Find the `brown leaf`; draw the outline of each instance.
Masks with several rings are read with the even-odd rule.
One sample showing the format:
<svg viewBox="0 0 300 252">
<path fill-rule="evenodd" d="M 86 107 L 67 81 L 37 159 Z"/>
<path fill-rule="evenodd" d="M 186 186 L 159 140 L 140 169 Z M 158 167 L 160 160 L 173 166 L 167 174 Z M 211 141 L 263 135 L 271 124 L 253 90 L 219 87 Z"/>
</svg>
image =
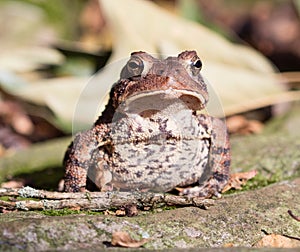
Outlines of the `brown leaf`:
<svg viewBox="0 0 300 252">
<path fill-rule="evenodd" d="M 18 102 L 8 100 L 6 101 L 1 101 L 0 104 L 0 116 L 2 117 L 6 124 L 8 124 L 12 126 L 16 132 L 25 135 L 29 135 L 33 132 L 34 128 L 34 126 L 32 122 L 28 116 L 25 111 Z"/>
<path fill-rule="evenodd" d="M 0 157 L 5 155 L 6 149 L 0 142 Z"/>
<path fill-rule="evenodd" d="M 237 115 L 236 116 L 232 116 L 230 117 L 226 120 L 226 124 L 230 133 L 236 134 L 240 134 L 244 135 L 254 133 L 259 133 L 262 131 L 263 127 L 263 123 L 257 120 L 248 120 L 245 116 Z"/>
<path fill-rule="evenodd" d="M 119 210 L 116 210 L 115 215 L 120 217 L 121 216 L 126 216 L 126 211 L 121 209 L 117 209 Z"/>
<path fill-rule="evenodd" d="M 223 193 L 231 189 L 241 189 L 243 185 L 245 185 L 246 184 L 248 180 L 252 179 L 257 173 L 257 171 L 255 170 L 251 170 L 253 171 L 238 173 L 232 174 L 231 173 L 230 178 L 227 184 L 222 191 L 222 193 Z"/>
<path fill-rule="evenodd" d="M 136 205 L 134 204 L 130 204 L 125 206 L 120 209 L 116 210 L 115 215 L 120 217 L 123 216 L 131 217 L 139 215 L 138 214 L 138 210 Z"/>
<path fill-rule="evenodd" d="M 278 73 L 281 75 L 279 77 L 283 79 L 283 81 L 285 81 L 290 89 L 300 89 L 300 71 L 296 72 L 282 72 Z"/>
<path fill-rule="evenodd" d="M 21 188 L 25 186 L 25 181 L 23 180 L 12 180 L 5 182 L 1 183 L 1 187 L 4 188 Z"/>
<path fill-rule="evenodd" d="M 15 150 L 27 148 L 30 144 L 30 142 L 24 137 L 15 133 L 11 128 L 7 127 L 0 127 L 0 143 L 3 148 L 7 149 L 11 149 Z"/>
<path fill-rule="evenodd" d="M 69 208 L 69 209 L 73 211 L 77 211 L 81 210 L 80 206 L 76 206 Z"/>
<path fill-rule="evenodd" d="M 24 135 L 28 135 L 32 134 L 34 130 L 34 126 L 32 122 L 28 116 L 20 113 L 16 113 L 11 119 L 11 124 L 12 126 L 15 130 L 17 132 Z"/>
<path fill-rule="evenodd" d="M 125 206 L 125 208 L 126 216 L 130 217 L 137 216 L 138 214 L 138 212 L 137 205 L 133 204 L 132 204 Z"/>
<path fill-rule="evenodd" d="M 269 234 L 271 235 L 267 235 L 264 237 L 253 246 L 256 247 L 264 247 L 283 248 L 295 248 L 300 247 L 300 240 L 297 238 L 288 237 L 276 234 Z"/>
<path fill-rule="evenodd" d="M 104 215 L 110 215 L 115 216 L 116 214 L 116 212 L 109 210 L 105 210 L 104 213 Z"/>
<path fill-rule="evenodd" d="M 112 234 L 112 239 L 111 244 L 114 246 L 118 246 L 131 248 L 135 248 L 140 247 L 146 243 L 149 239 L 144 238 L 139 241 L 132 239 L 128 233 L 127 232 L 117 231 Z"/>
<path fill-rule="evenodd" d="M 0 213 L 5 214 L 10 213 L 15 211 L 17 210 L 12 210 L 6 209 L 6 208 L 1 206 L 0 209 Z"/>
<path fill-rule="evenodd" d="M 258 53 L 249 47 L 233 44 L 214 32 L 199 24 L 191 22 L 164 10 L 150 1 L 130 0 L 117 1 L 105 0 L 99 0 L 105 20 L 111 29 L 112 37 L 114 38 L 113 49 L 113 53 L 108 62 L 117 61 L 126 57 L 133 51 L 139 49 L 164 55 L 173 55 L 188 48 L 192 48 L 201 54 L 201 57 L 205 63 L 205 67 L 202 70 L 203 75 L 212 83 L 212 87 L 220 97 L 223 110 L 227 116 L 265 106 L 269 105 L 282 100 L 282 95 L 285 91 L 277 79 L 273 74 L 274 70 L 267 60 Z M 208 102 L 208 111 L 214 115 L 224 116 L 215 102 Z M 125 22 L 130 29 L 124 29 Z M 140 13 L 143 13 L 143 21 L 140 17 Z M 176 27 L 176 29 L 170 29 L 170 27 Z M 211 97 L 214 92 L 210 92 Z M 218 47 L 218 53 L 215 52 Z"/>
<path fill-rule="evenodd" d="M 235 247 L 233 243 L 226 243 L 226 245 L 225 243 L 223 247 L 228 248 Z"/>
</svg>

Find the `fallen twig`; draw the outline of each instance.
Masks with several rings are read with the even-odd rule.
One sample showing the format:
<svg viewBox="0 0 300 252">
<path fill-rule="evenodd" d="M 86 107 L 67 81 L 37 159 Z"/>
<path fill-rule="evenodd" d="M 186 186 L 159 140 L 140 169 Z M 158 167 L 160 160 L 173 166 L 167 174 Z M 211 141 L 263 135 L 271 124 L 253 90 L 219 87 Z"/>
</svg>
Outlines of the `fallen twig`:
<svg viewBox="0 0 300 252">
<path fill-rule="evenodd" d="M 295 220 L 300 222 L 300 216 L 297 216 L 293 214 L 291 210 L 288 210 L 288 214 L 294 219 L 295 219 Z"/>
<path fill-rule="evenodd" d="M 184 196 L 179 196 L 161 193 L 123 192 L 83 192 L 75 193 L 53 192 L 43 190 L 39 190 L 29 187 L 25 187 L 20 189 L 12 189 L 0 188 L 0 196 L 5 196 L 41 199 L 39 200 L 28 200 L 6 201 L 0 201 L 0 207 L 4 207 L 5 209 L 12 210 L 18 209 L 21 210 L 34 210 L 57 209 L 66 209 L 64 208 L 87 210 L 101 211 L 110 209 L 123 207 L 129 205 L 135 205 L 140 209 L 151 209 L 166 206 L 197 206 L 205 209 L 213 204 L 213 200 L 209 199 L 205 199 L 197 197 L 191 198 Z"/>
</svg>

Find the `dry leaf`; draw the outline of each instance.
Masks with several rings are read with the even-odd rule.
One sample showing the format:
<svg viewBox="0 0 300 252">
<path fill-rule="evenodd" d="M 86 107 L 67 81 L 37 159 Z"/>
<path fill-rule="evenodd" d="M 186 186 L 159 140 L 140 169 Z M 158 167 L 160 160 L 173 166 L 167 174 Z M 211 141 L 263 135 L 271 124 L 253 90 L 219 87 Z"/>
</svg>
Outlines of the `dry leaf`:
<svg viewBox="0 0 300 252">
<path fill-rule="evenodd" d="M 45 64 L 57 65 L 62 63 L 64 61 L 64 57 L 61 53 L 54 49 L 45 47 L 31 46 L 24 47 L 6 48 L 0 51 L 0 65 L 2 69 L 7 70 L 18 72 L 25 72 L 32 71 L 39 68 Z"/>
<path fill-rule="evenodd" d="M 225 243 L 223 247 L 228 248 L 235 247 L 233 243 L 227 243 L 226 245 Z"/>
<path fill-rule="evenodd" d="M 93 110 L 91 111 L 96 111 L 99 102 L 98 98 L 91 102 L 91 98 L 87 93 L 83 93 L 89 97 L 82 97 L 82 91 L 88 82 L 89 78 L 87 77 L 65 77 L 61 78 L 43 79 L 30 84 L 25 87 L 14 90 L 10 90 L 10 94 L 11 93 L 33 103 L 44 106 L 45 105 L 49 107 L 53 111 L 59 122 L 64 122 L 56 126 L 57 126 L 66 130 L 70 129 L 70 125 L 65 122 L 71 123 L 73 118 L 75 108 L 78 102 L 78 99 L 81 94 L 81 99 L 86 99 L 89 103 L 85 104 L 86 111 Z M 86 113 L 76 113 L 78 114 L 75 119 L 77 119 L 76 124 L 79 125 L 83 124 L 86 126 L 90 124 L 91 119 L 87 120 L 86 117 Z M 93 114 L 95 117 L 95 112 Z M 85 123 L 88 121 L 87 125 Z M 92 119 L 94 120 L 94 116 Z"/>
<path fill-rule="evenodd" d="M 136 205 L 134 204 L 130 204 L 132 205 L 127 205 L 123 207 L 120 209 L 116 210 L 115 215 L 120 217 L 123 216 L 131 217 L 139 215 L 138 214 L 138 210 Z"/>
<path fill-rule="evenodd" d="M 99 0 L 106 20 L 111 30 L 114 39 L 113 52 L 110 62 L 116 61 L 128 56 L 130 52 L 137 50 L 142 50 L 152 53 L 156 53 L 164 55 L 177 55 L 180 51 L 188 49 L 193 49 L 197 51 L 202 59 L 204 66 L 202 72 L 211 84 L 209 88 L 211 100 L 208 104 L 208 110 L 211 115 L 222 116 L 222 112 L 218 103 L 218 97 L 220 97 L 225 114 L 229 115 L 272 104 L 275 102 L 282 101 L 282 94 L 285 90 L 279 85 L 278 76 L 275 76 L 273 68 L 266 58 L 256 51 L 248 47 L 231 43 L 220 35 L 197 23 L 189 21 L 172 14 L 149 1 L 133 0 Z"/>
<path fill-rule="evenodd" d="M 24 137 L 15 133 L 11 128 L 7 127 L 0 127 L 0 144 L 3 147 L 7 150 L 18 150 L 26 148 L 31 144 L 29 140 L 28 140 Z"/>
<path fill-rule="evenodd" d="M 146 243 L 149 239 L 144 238 L 139 241 L 132 239 L 128 233 L 127 232 L 117 231 L 119 232 L 114 232 L 112 235 L 112 239 L 111 244 L 114 246 L 118 246 L 132 248 L 136 248 L 140 247 Z"/>
<path fill-rule="evenodd" d="M 259 133 L 262 131 L 264 124 L 257 120 L 248 120 L 246 117 L 239 115 L 235 116 L 233 116 L 229 117 L 226 121 L 226 124 L 228 129 L 231 134 L 240 134 L 244 135 L 254 133 Z"/>
<path fill-rule="evenodd" d="M 11 119 L 11 125 L 14 129 L 17 132 L 24 135 L 28 135 L 32 134 L 34 130 L 34 126 L 32 122 L 28 116 L 24 114 L 18 113 L 16 113 Z"/>
<path fill-rule="evenodd" d="M 104 215 L 110 215 L 115 216 L 116 214 L 116 212 L 109 210 L 105 210 L 104 213 Z"/>
<path fill-rule="evenodd" d="M 211 100 L 208 105 L 208 110 L 211 115 L 223 116 L 222 106 L 226 115 L 244 111 L 271 104 L 279 100 L 284 101 L 291 99 L 291 93 L 286 93 L 278 83 L 278 76 L 275 76 L 271 64 L 262 56 L 254 50 L 244 46 L 234 44 L 212 31 L 201 25 L 173 15 L 149 1 L 135 0 L 99 0 L 105 17 L 114 38 L 113 52 L 110 62 L 119 61 L 106 67 L 97 75 L 90 80 L 82 78 L 74 78 L 43 80 L 27 85 L 25 81 L 16 77 L 12 80 L 5 80 L 6 74 L 0 74 L 1 86 L 10 93 L 21 97 L 34 103 L 48 106 L 54 113 L 57 118 L 56 122 L 58 126 L 66 131 L 71 130 L 69 126 L 73 120 L 74 132 L 91 126 L 107 100 L 107 95 L 112 85 L 118 78 L 122 67 L 133 50 L 144 50 L 150 53 L 158 53 L 166 55 L 178 54 L 181 50 L 190 49 L 197 50 L 204 63 L 203 73 L 210 83 L 209 89 Z M 0 65 L 3 64 L 3 69 L 15 70 L 19 72 L 27 71 L 45 64 L 60 64 L 64 59 L 60 53 L 53 49 L 27 46 L 13 50 L 14 57 L 11 56 L 11 50 L 0 51 L 1 58 Z M 300 93 L 293 92 L 293 99 L 299 99 Z M 97 84 L 92 86 L 91 81 Z M 223 104 L 219 103 L 218 96 Z M 10 68 L 15 67 L 20 64 L 17 68 Z"/>
<path fill-rule="evenodd" d="M 189 21 L 172 14 L 149 1 L 135 0 L 100 0 L 102 10 L 114 39 L 113 53 L 108 65 L 92 78 L 64 78 L 38 81 L 29 85 L 24 84 L 21 80 L 12 82 L 19 84 L 19 88 L 10 81 L 5 90 L 13 94 L 35 103 L 48 106 L 54 113 L 56 117 L 56 126 L 68 131 L 72 121 L 75 132 L 91 126 L 107 102 L 107 95 L 112 85 L 119 77 L 120 71 L 133 50 L 144 50 L 150 53 L 158 53 L 164 55 L 173 55 L 187 49 L 193 49 L 198 52 L 204 63 L 203 74 L 210 82 L 209 91 L 211 99 L 208 105 L 208 112 L 214 116 L 223 116 L 223 109 L 227 115 L 271 104 L 279 100 L 289 100 L 291 95 L 283 94 L 284 90 L 278 83 L 278 76 L 275 76 L 271 64 L 262 56 L 254 50 L 244 46 L 234 44 L 200 24 Z M 33 66 L 51 62 L 59 64 L 64 59 L 54 51 L 43 52 L 42 48 L 38 48 L 37 53 L 45 56 L 35 59 L 36 51 L 28 50 L 18 52 L 18 58 L 34 58 Z M 300 92 L 294 98 L 299 100 Z"/>
<path fill-rule="evenodd" d="M 0 142 L 0 157 L 5 155 L 6 151 L 6 150 L 2 144 Z"/>
<path fill-rule="evenodd" d="M 9 54 L 14 58 L 14 52 L 12 47 L 19 48 L 25 45 L 31 46 L 34 45 L 41 45 L 50 44 L 58 38 L 58 34 L 52 26 L 47 17 L 49 13 L 38 6 L 40 4 L 33 4 L 33 2 L 27 1 L 1 1 L 0 16 L 0 28 L 1 32 L 0 51 Z M 39 51 L 34 52 L 36 56 L 35 61 L 43 60 L 43 55 L 39 55 Z M 28 63 L 30 64 L 31 59 L 27 59 Z M 24 57 L 24 67 L 26 60 Z"/>
<path fill-rule="evenodd" d="M 120 217 L 121 216 L 126 216 L 126 211 L 123 209 L 118 209 L 117 211 L 116 209 L 115 215 Z"/>
<path fill-rule="evenodd" d="M 138 211 L 137 206 L 138 205 L 133 204 L 125 206 L 126 216 L 131 217 L 136 216 L 138 215 Z"/>
<path fill-rule="evenodd" d="M 23 180 L 13 180 L 9 181 L 1 183 L 1 188 L 21 188 L 25 186 L 25 181 Z"/>
<path fill-rule="evenodd" d="M 255 170 L 251 170 L 253 171 L 238 173 L 232 174 L 231 173 L 230 178 L 226 186 L 223 188 L 222 193 L 223 193 L 231 189 L 241 189 L 243 185 L 245 185 L 246 184 L 248 180 L 252 179 L 257 173 L 257 171 Z"/>
<path fill-rule="evenodd" d="M 264 237 L 253 246 L 255 247 L 259 247 L 259 248 L 263 247 L 282 248 L 295 248 L 300 247 L 300 239 L 288 237 L 276 234 L 269 234 L 271 235 L 267 235 Z"/>
<path fill-rule="evenodd" d="M 27 115 L 25 111 L 19 103 L 14 101 L 7 100 L 5 101 L 0 101 L 0 118 L 7 124 L 11 125 L 17 133 L 19 133 L 25 135 L 29 135 L 33 132 L 34 128 L 34 126 L 32 122 L 28 116 Z"/>
<path fill-rule="evenodd" d="M 80 206 L 76 206 L 69 208 L 69 209 L 73 211 L 77 211 L 81 210 Z"/>
<path fill-rule="evenodd" d="M 280 73 L 279 77 L 283 79 L 283 81 L 287 83 L 289 88 L 292 89 L 300 89 L 300 71 L 296 72 L 284 72 Z"/>
<path fill-rule="evenodd" d="M 226 65 L 233 65 L 238 68 L 246 68 L 265 73 L 269 73 L 273 71 L 272 67 L 266 58 L 249 47 L 233 44 L 215 32 L 199 24 L 174 15 L 155 4 L 144 0 L 125 0 L 121 1 L 115 0 L 99 0 L 106 19 L 111 28 L 115 39 L 114 44 L 114 52 L 117 51 L 118 56 L 123 57 L 127 57 L 130 52 L 134 50 L 146 50 L 153 53 L 172 54 L 177 53 L 181 50 L 192 48 L 199 51 L 205 60 L 222 62 Z"/>
<path fill-rule="evenodd" d="M 48 44 L 56 39 L 55 31 L 47 24 L 46 15 L 40 8 L 24 1 L 2 1 L 0 11 L 0 28 L 1 32 L 0 51 L 0 67 L 1 71 L 5 70 L 20 73 L 32 71 L 45 65 L 56 65 L 61 64 L 64 60 L 64 55 L 55 49 L 43 46 L 42 45 Z M 9 27 L 7 24 L 9 21 Z"/>
</svg>

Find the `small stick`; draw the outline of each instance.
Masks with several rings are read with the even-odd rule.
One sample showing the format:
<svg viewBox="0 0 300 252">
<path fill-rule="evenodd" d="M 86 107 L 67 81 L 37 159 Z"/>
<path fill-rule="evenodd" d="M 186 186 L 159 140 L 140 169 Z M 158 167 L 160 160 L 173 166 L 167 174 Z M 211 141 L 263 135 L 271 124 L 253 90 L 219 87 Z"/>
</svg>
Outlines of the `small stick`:
<svg viewBox="0 0 300 252">
<path fill-rule="evenodd" d="M 300 216 L 297 216 L 293 214 L 291 210 L 288 210 L 289 215 L 294 219 L 295 219 L 295 220 L 300 222 Z"/>
<path fill-rule="evenodd" d="M 35 198 L 41 200 L 28 200 L 12 201 L 12 202 L 0 200 L 0 206 L 10 210 L 16 210 L 14 209 L 25 210 L 63 209 L 68 208 L 75 209 L 101 211 L 131 205 L 135 205 L 141 209 L 149 209 L 158 208 L 164 206 L 195 206 L 206 209 L 213 204 L 213 200 L 196 197 L 191 198 L 184 196 L 179 196 L 161 193 L 141 192 L 80 192 L 76 193 L 56 192 L 52 192 L 43 190 L 39 190 L 29 187 L 25 187 L 20 189 L 14 189 L 0 188 L 0 196 L 4 196 L 28 198 Z"/>
</svg>

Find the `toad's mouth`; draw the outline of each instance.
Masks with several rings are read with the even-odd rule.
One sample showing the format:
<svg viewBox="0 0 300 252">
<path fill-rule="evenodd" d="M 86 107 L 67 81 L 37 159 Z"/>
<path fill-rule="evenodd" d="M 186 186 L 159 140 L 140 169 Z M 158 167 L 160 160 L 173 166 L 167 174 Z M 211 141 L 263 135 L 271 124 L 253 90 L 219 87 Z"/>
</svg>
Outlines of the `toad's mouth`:
<svg viewBox="0 0 300 252">
<path fill-rule="evenodd" d="M 170 88 L 166 90 L 144 91 L 130 96 L 125 100 L 121 106 L 124 112 L 135 113 L 139 114 L 144 111 L 159 111 L 165 109 L 171 105 L 178 104 L 178 109 L 182 109 L 183 105 L 187 109 L 195 111 L 203 109 L 205 107 L 206 101 L 204 97 L 200 94 L 191 91 L 185 90 L 179 90 Z"/>
</svg>

